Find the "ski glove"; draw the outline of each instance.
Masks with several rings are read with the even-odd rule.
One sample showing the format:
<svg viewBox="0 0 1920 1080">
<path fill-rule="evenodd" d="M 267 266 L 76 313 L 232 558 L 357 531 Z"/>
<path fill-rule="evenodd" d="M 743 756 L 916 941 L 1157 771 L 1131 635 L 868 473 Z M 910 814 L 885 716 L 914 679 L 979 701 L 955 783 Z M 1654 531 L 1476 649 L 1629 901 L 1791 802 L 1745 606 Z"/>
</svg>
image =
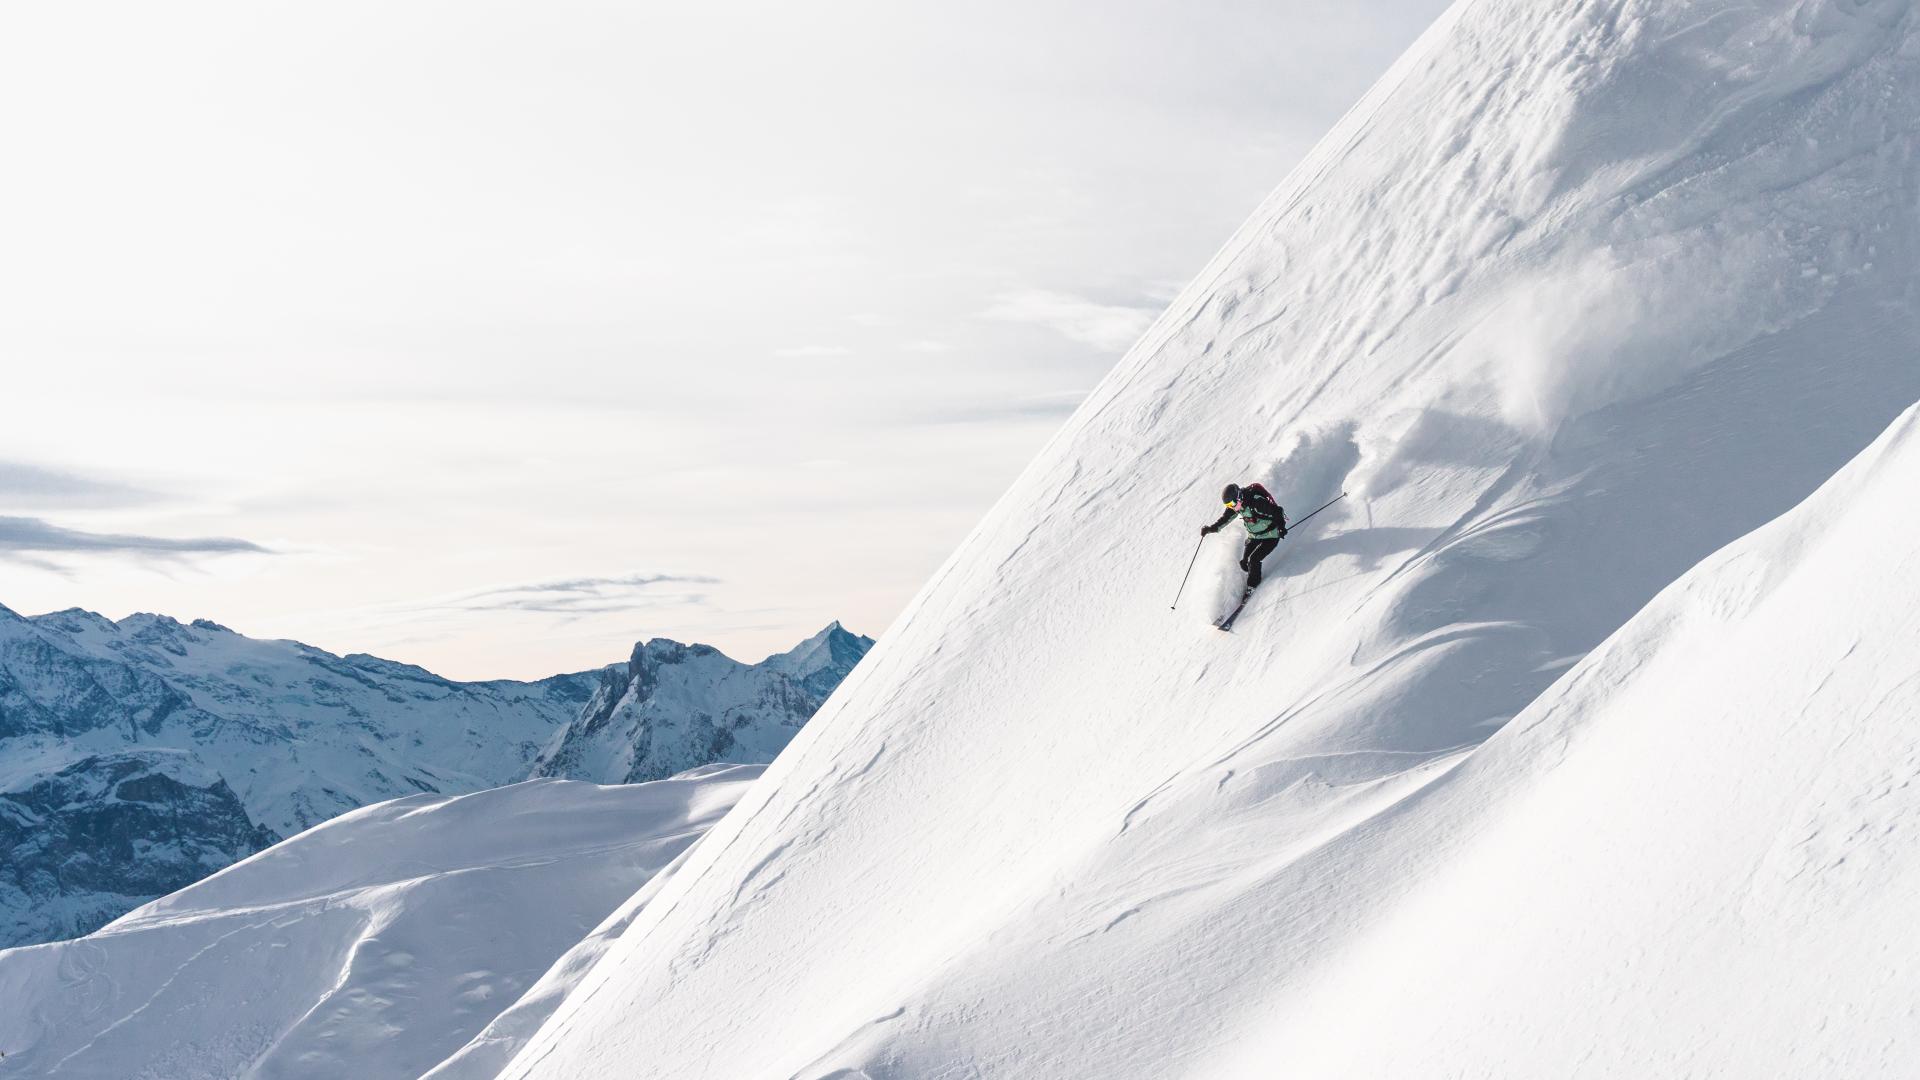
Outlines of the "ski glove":
<svg viewBox="0 0 1920 1080">
<path fill-rule="evenodd" d="M 1200 530 L 1202 536 L 1210 535 L 1216 531 L 1217 531 L 1217 527 L 1213 525 L 1203 525 Z"/>
</svg>

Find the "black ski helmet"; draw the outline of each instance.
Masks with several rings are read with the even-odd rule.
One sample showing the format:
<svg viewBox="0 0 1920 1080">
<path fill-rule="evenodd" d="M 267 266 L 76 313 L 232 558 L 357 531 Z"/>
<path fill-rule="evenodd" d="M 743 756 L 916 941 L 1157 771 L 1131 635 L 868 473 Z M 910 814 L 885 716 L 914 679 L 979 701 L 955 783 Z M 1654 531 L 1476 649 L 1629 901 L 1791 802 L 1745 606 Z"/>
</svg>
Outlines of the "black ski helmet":
<svg viewBox="0 0 1920 1080">
<path fill-rule="evenodd" d="M 1236 503 L 1240 500 L 1241 494 L 1241 490 L 1238 484 L 1229 483 L 1225 487 L 1222 494 L 1223 503 Z"/>
</svg>

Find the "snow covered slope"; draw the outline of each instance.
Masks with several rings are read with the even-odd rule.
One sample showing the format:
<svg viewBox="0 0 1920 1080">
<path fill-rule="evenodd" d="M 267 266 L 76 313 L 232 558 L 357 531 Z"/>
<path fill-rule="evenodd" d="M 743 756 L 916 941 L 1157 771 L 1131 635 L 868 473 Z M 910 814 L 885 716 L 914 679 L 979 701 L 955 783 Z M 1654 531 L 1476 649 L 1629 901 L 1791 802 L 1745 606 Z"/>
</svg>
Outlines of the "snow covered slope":
<svg viewBox="0 0 1920 1080">
<path fill-rule="evenodd" d="M 779 753 L 873 645 L 871 638 L 854 635 L 835 622 L 794 648 L 753 665 L 743 664 L 710 647 L 657 638 L 637 645 L 626 665 L 607 669 L 598 688 L 577 719 L 551 741 L 533 767 L 533 775 L 585 779 L 606 783 L 633 783 L 665 777 L 708 762 L 767 763 Z"/>
<path fill-rule="evenodd" d="M 1298 862 L 1268 893 L 1300 914 L 1265 954 L 1289 978 L 1255 1013 L 1269 1026 L 1237 1055 L 1195 1069 L 1197 1075 L 1255 1075 L 1280 1060 L 1301 1076 L 1682 1076 L 1911 1077 L 1920 1074 L 1920 929 L 1911 912 L 1920 888 L 1920 482 L 1920 407 L 1801 507 L 1711 558 L 1671 587 L 1508 727 L 1408 807 Z"/>
<path fill-rule="evenodd" d="M 460 797 L 416 795 L 348 813 L 126 916 L 82 939 L 0 952 L 0 1075 L 111 1080 L 233 1080 L 244 1077 L 411 1080 L 465 1044 L 618 906 L 670 864 L 736 801 L 762 769 L 727 765 L 668 781 L 615 788 L 543 779 Z"/>
<path fill-rule="evenodd" d="M 1593 797 L 1599 779 L 1554 795 L 1551 770 L 1474 770 L 1486 784 L 1565 803 L 1559 839 L 1581 855 L 1566 886 L 1532 881 L 1533 895 L 1570 905 L 1558 947 L 1573 962 L 1676 972 L 1663 998 L 1594 1000 L 1633 982 L 1492 986 L 1526 958 L 1475 935 L 1510 914 L 1472 873 L 1522 874 L 1520 861 L 1463 852 L 1451 901 L 1414 898 L 1415 876 L 1340 862 L 1436 804 L 1432 786 L 1696 562 L 1795 505 L 1871 442 L 1920 391 L 1920 30 L 1907 0 L 1600 0 L 1563 4 L 1469 0 L 1451 11 L 1319 147 L 1104 382 L 739 807 L 714 830 L 508 1069 L 507 1077 L 1212 1077 L 1257 1057 L 1262 1074 L 1289 1060 L 1276 1029 L 1336 1058 L 1342 1032 L 1398 1066 L 1360 1075 L 1459 1075 L 1394 1056 L 1418 1043 L 1422 1002 L 1445 1000 L 1456 1049 L 1491 1031 L 1546 1039 L 1552 1010 L 1595 1009 L 1596 1025 L 1659 1024 L 1661 1002 L 1737 1009 L 1762 955 L 1752 937 L 1814 924 L 1848 960 L 1869 956 L 1895 877 L 1725 894 L 1727 862 L 1705 867 L 1700 890 L 1672 893 L 1680 855 L 1738 819 L 1688 820 L 1702 793 L 1737 809 L 1805 796 L 1814 822 L 1839 822 L 1855 788 L 1846 756 L 1831 788 L 1797 786 L 1764 738 L 1712 745 L 1734 759 L 1692 772 L 1700 746 L 1680 738 L 1653 760 L 1593 757 L 1581 769 L 1640 769 L 1674 819 L 1632 911 L 1674 900 L 1707 935 L 1680 959 L 1584 901 L 1598 867 L 1636 872 L 1596 826 L 1618 811 L 1640 832 L 1655 819 Z M 1206 625 L 1232 583 L 1233 542 L 1211 539 L 1181 610 L 1166 608 L 1221 482 L 1259 478 L 1297 513 L 1346 489 L 1353 496 L 1287 541 L 1233 636 Z M 1823 966 L 1798 990 L 1839 1011 L 1892 969 Z M 1791 1027 L 1750 1022 L 1748 1060 L 1788 1061 Z M 1576 1072 L 1580 1054 L 1551 1043 L 1510 1048 L 1549 1076 Z M 1389 914 L 1406 901 L 1406 935 L 1364 936 L 1342 912 Z M 1893 1058 L 1859 1060 L 1889 1076 L 1904 1045 L 1864 1012 L 1839 1029 L 1874 1033 Z M 1415 977 L 1389 994 L 1402 1031 L 1377 1033 L 1364 993 Z M 1624 953 L 1588 952 L 1579 928 L 1590 915 Z M 1741 986 L 1683 982 L 1723 957 Z M 1876 866 L 1871 823 L 1846 866 Z M 1702 1071 L 1737 1059 L 1696 1040 Z M 1836 696 L 1833 722 L 1875 723 Z M 1792 874 L 1792 839 L 1765 873 Z M 1481 943 L 1507 966 L 1473 967 Z M 1460 941 L 1428 941 L 1463 917 Z M 1821 827 L 1813 853 L 1846 841 Z M 1557 917 L 1527 912 L 1529 934 Z"/>
<path fill-rule="evenodd" d="M 536 1032 L 650 903 L 694 848 L 690 847 L 659 872 L 549 968 L 545 976 L 457 1052 L 428 1073 L 422 1080 L 491 1080 Z M 724 783 L 750 779 L 760 770 L 734 765 L 707 765 L 680 775 L 677 781 L 714 780 Z M 727 789 L 730 802 L 738 800 L 738 793 Z"/>
</svg>

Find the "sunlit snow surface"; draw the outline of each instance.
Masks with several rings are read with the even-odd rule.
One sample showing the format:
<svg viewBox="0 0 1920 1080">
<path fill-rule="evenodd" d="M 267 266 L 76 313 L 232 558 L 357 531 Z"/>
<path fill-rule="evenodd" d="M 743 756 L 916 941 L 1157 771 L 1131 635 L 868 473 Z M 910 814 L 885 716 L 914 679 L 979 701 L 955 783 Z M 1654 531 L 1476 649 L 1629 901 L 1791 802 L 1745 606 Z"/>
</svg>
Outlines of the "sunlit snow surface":
<svg viewBox="0 0 1920 1080">
<path fill-rule="evenodd" d="M 504 1073 L 512 1078 L 1029 1077 L 1773 1075 L 1824 1062 L 1832 1075 L 1913 1076 L 1916 997 L 1900 900 L 1913 896 L 1905 779 L 1914 764 L 1903 658 L 1914 655 L 1912 550 L 1845 539 L 1886 517 L 1891 546 L 1915 533 L 1886 492 L 1916 489 L 1904 438 L 1798 516 L 1720 558 L 1584 667 L 1580 661 L 1700 560 L 1794 506 L 1874 440 L 1920 392 L 1915 246 L 1920 187 L 1920 33 L 1906 1 L 1532 3 L 1474 0 L 1446 16 L 1276 193 L 1087 402 L 755 789 L 714 830 Z M 1353 495 L 1286 542 L 1232 636 L 1208 625 L 1234 581 L 1235 541 L 1210 539 L 1180 610 L 1167 607 L 1222 482 L 1259 478 L 1296 514 L 1344 489 Z M 1860 636 L 1853 669 L 1819 681 Z"/>
<path fill-rule="evenodd" d="M 1291 867 L 1291 896 L 1317 909 L 1292 936 L 1300 976 L 1258 1010 L 1271 1028 L 1196 1074 L 1253 1075 L 1280 1063 L 1309 1077 L 1550 1076 L 1910 1077 L 1919 1074 L 1920 924 L 1912 916 L 1920 885 L 1920 443 L 1920 406 L 1803 506 L 1712 557 L 1667 590 L 1573 672 L 1419 799 Z M 1352 951 L 1331 957 L 1311 942 L 1314 935 L 1336 936 Z"/>
<path fill-rule="evenodd" d="M 601 920 L 622 926 L 651 894 L 644 889 L 741 796 L 761 766 L 712 766 L 675 779 L 622 787 L 543 779 L 458 797 L 420 795 L 377 804 L 335 818 L 76 940 L 0 952 L 0 1076 L 96 1078 L 100 1080 L 230 1080 L 241 1077 L 412 1080 L 457 1051 L 538 982 L 538 992 L 516 1007 L 520 1019 L 541 1016 L 541 997 L 577 979 L 578 964 L 547 972 L 570 949 L 592 950 Z M 506 1056 L 519 1044 L 506 1024 L 468 1054 Z"/>
</svg>

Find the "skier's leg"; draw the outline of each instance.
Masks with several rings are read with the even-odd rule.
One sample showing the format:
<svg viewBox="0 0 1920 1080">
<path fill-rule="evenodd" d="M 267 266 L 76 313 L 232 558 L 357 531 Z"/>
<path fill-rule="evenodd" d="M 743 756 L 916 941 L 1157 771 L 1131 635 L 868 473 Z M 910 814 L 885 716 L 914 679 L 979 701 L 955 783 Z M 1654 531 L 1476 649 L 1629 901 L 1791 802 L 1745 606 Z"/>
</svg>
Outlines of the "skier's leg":
<svg viewBox="0 0 1920 1080">
<path fill-rule="evenodd" d="M 1250 591 L 1258 586 L 1263 579 L 1262 568 L 1263 559 L 1278 546 L 1278 539 L 1269 539 L 1249 541 L 1243 563 L 1248 572 L 1246 589 Z"/>
</svg>

